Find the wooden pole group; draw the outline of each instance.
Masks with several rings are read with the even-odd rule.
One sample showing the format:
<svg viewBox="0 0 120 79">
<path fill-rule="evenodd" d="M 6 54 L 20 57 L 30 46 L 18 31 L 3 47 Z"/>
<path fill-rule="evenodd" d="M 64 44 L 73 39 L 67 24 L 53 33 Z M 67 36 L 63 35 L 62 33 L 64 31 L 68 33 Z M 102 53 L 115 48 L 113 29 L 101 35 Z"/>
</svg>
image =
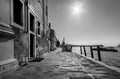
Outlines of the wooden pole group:
<svg viewBox="0 0 120 79">
<path fill-rule="evenodd" d="M 73 47 L 80 47 L 80 54 L 82 55 L 84 51 L 84 55 L 87 56 L 86 47 L 90 47 L 91 57 L 91 58 L 95 58 L 94 57 L 93 49 L 94 51 L 93 47 L 97 47 L 96 50 L 98 54 L 98 60 L 101 61 L 102 60 L 101 57 L 100 49 L 100 45 L 77 45 Z M 83 50 L 82 51 L 82 49 L 83 49 Z"/>
</svg>

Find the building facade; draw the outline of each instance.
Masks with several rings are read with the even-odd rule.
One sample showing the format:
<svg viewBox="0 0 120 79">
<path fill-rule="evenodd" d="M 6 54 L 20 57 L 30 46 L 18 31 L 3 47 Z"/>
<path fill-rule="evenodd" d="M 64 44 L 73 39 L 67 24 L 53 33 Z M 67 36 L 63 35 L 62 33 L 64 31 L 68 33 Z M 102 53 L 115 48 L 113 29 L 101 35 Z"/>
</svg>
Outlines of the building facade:
<svg viewBox="0 0 120 79">
<path fill-rule="evenodd" d="M 56 44 L 57 40 L 55 30 L 51 28 L 51 23 L 49 23 L 49 32 L 48 30 L 49 34 L 48 36 L 50 37 L 48 37 L 50 42 L 50 50 L 52 51 L 56 49 Z"/>
<path fill-rule="evenodd" d="M 29 61 L 37 57 L 40 57 L 43 53 L 48 52 L 49 48 L 48 46 L 48 42 L 46 39 L 47 34 L 46 31 L 49 30 L 48 27 L 48 1 L 46 0 L 0 0 L 0 74 L 5 72 L 11 69 L 18 67 L 18 64 L 20 64 L 24 62 L 25 61 Z"/>
</svg>

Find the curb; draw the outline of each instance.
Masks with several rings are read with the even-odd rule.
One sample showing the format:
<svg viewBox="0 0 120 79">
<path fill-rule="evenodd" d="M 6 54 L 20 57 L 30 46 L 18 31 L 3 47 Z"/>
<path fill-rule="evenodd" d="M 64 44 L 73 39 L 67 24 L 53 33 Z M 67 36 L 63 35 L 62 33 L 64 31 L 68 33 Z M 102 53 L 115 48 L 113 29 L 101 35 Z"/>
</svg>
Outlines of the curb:
<svg viewBox="0 0 120 79">
<path fill-rule="evenodd" d="M 110 66 L 104 63 L 105 62 L 96 61 L 96 60 L 89 57 L 84 56 L 79 54 L 81 56 L 90 60 L 92 60 L 92 61 L 105 67 L 117 72 L 120 73 L 120 68 L 114 66 Z"/>
</svg>

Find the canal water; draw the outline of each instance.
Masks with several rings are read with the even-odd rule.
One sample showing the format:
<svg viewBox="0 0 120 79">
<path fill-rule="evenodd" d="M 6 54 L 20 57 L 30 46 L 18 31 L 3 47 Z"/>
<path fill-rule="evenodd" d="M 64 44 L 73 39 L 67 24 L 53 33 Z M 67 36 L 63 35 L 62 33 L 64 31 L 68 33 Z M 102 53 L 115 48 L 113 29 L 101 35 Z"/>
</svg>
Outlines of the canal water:
<svg viewBox="0 0 120 79">
<path fill-rule="evenodd" d="M 120 51 L 118 52 L 114 52 L 104 51 L 99 52 L 101 53 L 101 57 L 102 61 L 103 62 L 110 66 L 114 66 L 120 68 Z M 78 47 L 73 47 L 72 51 L 77 53 L 80 54 L 80 48 Z M 91 57 L 90 48 L 88 47 L 86 47 L 86 52 L 88 57 Z M 98 60 L 98 55 L 97 51 L 93 51 L 94 55 L 94 59 L 97 60 Z M 84 51 L 82 51 L 83 54 L 81 55 L 84 55 Z M 83 50 L 83 49 L 82 48 L 82 50 Z"/>
</svg>

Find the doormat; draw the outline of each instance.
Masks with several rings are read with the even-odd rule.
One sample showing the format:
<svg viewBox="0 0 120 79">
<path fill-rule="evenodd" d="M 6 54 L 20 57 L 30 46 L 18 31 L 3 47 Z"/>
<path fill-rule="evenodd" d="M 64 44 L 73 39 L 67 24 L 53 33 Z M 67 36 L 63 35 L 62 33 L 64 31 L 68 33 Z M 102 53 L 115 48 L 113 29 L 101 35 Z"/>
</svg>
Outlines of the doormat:
<svg viewBox="0 0 120 79">
<path fill-rule="evenodd" d="M 45 58 L 36 58 L 30 61 L 31 62 L 39 62 L 43 60 Z"/>
</svg>

